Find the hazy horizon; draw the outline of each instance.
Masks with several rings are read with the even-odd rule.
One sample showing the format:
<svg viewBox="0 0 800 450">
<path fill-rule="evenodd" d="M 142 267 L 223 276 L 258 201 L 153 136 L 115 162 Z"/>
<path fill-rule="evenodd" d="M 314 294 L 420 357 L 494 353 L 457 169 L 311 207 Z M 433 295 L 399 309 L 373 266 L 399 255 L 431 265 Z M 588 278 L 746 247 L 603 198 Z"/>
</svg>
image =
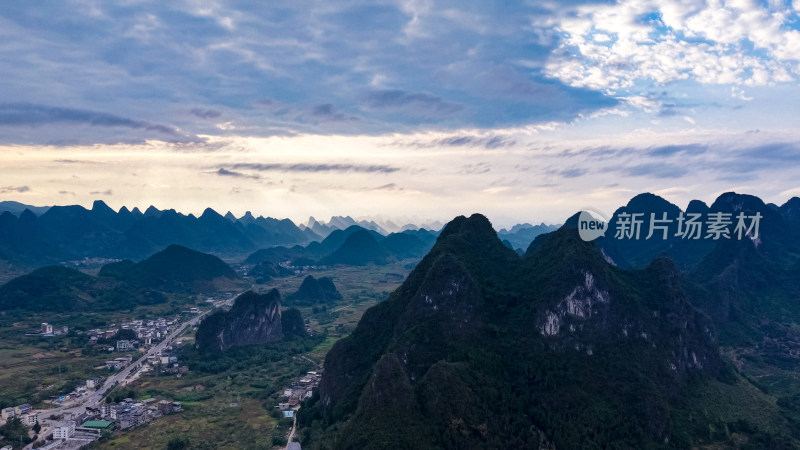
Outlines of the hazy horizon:
<svg viewBox="0 0 800 450">
<path fill-rule="evenodd" d="M 379 215 L 356 215 L 343 213 L 324 216 L 312 214 L 303 218 L 288 217 L 249 209 L 239 212 L 208 206 L 198 210 L 182 210 L 166 206 L 162 207 L 153 204 L 143 205 L 115 205 L 104 199 L 96 198 L 86 204 L 74 203 L 68 203 L 53 205 L 28 205 L 39 207 L 66 206 L 78 205 L 91 210 L 95 201 L 101 201 L 118 213 L 123 206 L 130 210 L 138 208 L 143 214 L 149 206 L 153 206 L 162 211 L 172 209 L 181 214 L 199 217 L 207 207 L 224 216 L 229 212 L 237 219 L 240 219 L 249 212 L 255 217 L 261 216 L 282 219 L 288 218 L 297 225 L 308 225 L 310 218 L 327 225 L 333 217 L 350 217 L 357 221 L 375 221 L 379 226 L 384 226 L 387 222 L 391 222 L 400 227 L 407 225 L 415 225 L 421 227 L 438 222 L 443 226 L 457 216 L 469 216 L 476 213 L 486 216 L 497 230 L 505 228 L 509 230 L 512 226 L 528 223 L 532 225 L 561 225 L 572 215 L 584 209 L 598 210 L 594 205 L 586 204 L 572 212 L 558 219 L 552 220 L 546 220 L 533 217 L 516 219 L 499 217 L 495 218 L 478 210 L 469 212 L 465 212 L 448 217 L 391 216 Z M 766 203 L 771 203 L 780 206 L 795 196 L 788 197 L 782 200 L 771 202 L 757 195 L 747 192 L 737 192 L 738 194 L 755 195 Z M 620 207 L 624 207 L 628 200 L 607 210 L 600 210 L 609 217 Z M 699 200 L 710 206 L 719 195 L 715 195 L 712 199 L 693 199 L 689 201 Z M 685 211 L 688 203 L 684 204 L 675 203 L 667 197 L 660 196 Z M 4 198 L 0 201 L 18 201 L 11 198 Z M 634 195 L 645 193 L 641 192 Z"/>
</svg>

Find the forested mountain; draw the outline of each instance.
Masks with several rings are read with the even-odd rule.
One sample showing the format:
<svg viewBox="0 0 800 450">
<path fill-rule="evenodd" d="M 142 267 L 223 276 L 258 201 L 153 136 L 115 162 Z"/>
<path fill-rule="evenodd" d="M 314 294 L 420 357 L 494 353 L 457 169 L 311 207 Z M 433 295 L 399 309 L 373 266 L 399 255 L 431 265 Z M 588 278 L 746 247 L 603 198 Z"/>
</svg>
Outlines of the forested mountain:
<svg viewBox="0 0 800 450">
<path fill-rule="evenodd" d="M 94 277 L 73 269 L 60 266 L 48 266 L 36 270 L 31 273 L 13 279 L 0 287 L 0 310 L 20 309 L 31 311 L 78 311 L 88 308 L 98 311 L 112 311 L 123 310 L 140 305 L 156 304 L 165 302 L 166 298 L 162 293 L 146 289 L 113 279 L 102 277 Z"/>
<path fill-rule="evenodd" d="M 787 215 L 753 197 L 727 193 L 709 207 L 693 201 L 690 211 L 763 214 L 760 236 L 689 244 L 669 239 L 658 242 L 615 242 L 611 232 L 596 242 L 583 242 L 578 236 L 575 217 L 557 231 L 538 236 L 523 257 L 504 246 L 483 216 L 459 217 L 446 226 L 430 253 L 420 262 L 401 287 L 385 301 L 367 311 L 352 334 L 335 345 L 326 357 L 326 371 L 317 396 L 300 410 L 304 447 L 321 448 L 682 448 L 709 445 L 761 448 L 793 448 L 800 433 L 791 395 L 776 399 L 754 385 L 722 357 L 717 338 L 730 350 L 756 347 L 755 355 L 773 365 L 797 368 L 791 348 L 796 348 L 798 252 L 793 228 Z M 653 195 L 642 195 L 614 214 L 645 212 L 679 214 L 681 210 Z"/>
</svg>

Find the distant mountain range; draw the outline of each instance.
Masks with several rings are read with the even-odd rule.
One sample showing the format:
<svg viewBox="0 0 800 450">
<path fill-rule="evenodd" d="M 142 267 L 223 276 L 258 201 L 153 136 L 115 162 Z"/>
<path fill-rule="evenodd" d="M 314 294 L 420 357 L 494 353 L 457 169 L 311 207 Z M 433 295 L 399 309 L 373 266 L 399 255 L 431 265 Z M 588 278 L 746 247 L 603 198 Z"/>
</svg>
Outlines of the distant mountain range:
<svg viewBox="0 0 800 450">
<path fill-rule="evenodd" d="M 499 238 L 510 248 L 523 252 L 537 236 L 554 231 L 560 227 L 560 225 L 547 225 L 543 223 L 536 225 L 532 225 L 528 223 L 514 225 L 511 229 L 502 229 L 497 232 Z"/>
<path fill-rule="evenodd" d="M 0 257 L 32 266 L 90 257 L 101 257 L 139 260 L 171 244 L 178 244 L 201 251 L 225 255 L 247 254 L 258 248 L 284 244 L 304 243 L 320 238 L 309 230 L 300 230 L 288 219 L 281 220 L 248 215 L 233 221 L 208 208 L 200 217 L 180 214 L 173 210 L 161 211 L 151 206 L 144 212 L 123 208 L 117 213 L 101 201 L 96 201 L 90 210 L 77 206 L 54 206 L 39 216 L 27 209 L 17 216 L 7 211 L 0 214 Z"/>
<path fill-rule="evenodd" d="M 369 230 L 375 231 L 383 235 L 410 230 L 417 230 L 422 228 L 430 230 L 437 231 L 441 229 L 443 224 L 437 221 L 427 223 L 398 225 L 392 221 L 386 220 L 379 223 L 374 220 L 356 220 L 349 216 L 334 216 L 326 223 L 319 222 L 313 216 L 308 219 L 307 224 L 301 224 L 299 228 L 303 229 L 307 228 L 324 238 L 332 232 L 336 230 L 343 230 L 352 226 L 356 225 Z"/>
<path fill-rule="evenodd" d="M 37 215 L 42 215 L 50 209 L 50 206 L 46 206 L 40 207 L 29 205 L 14 201 L 0 201 L 0 213 L 5 212 L 9 212 L 17 216 L 24 212 L 27 209 Z"/>
<path fill-rule="evenodd" d="M 333 230 L 322 242 L 312 242 L 304 247 L 299 245 L 291 247 L 278 246 L 259 250 L 248 256 L 244 262 L 248 264 L 275 264 L 288 263 L 293 266 L 334 265 L 338 264 L 360 266 L 371 264 L 381 265 L 408 258 L 421 258 L 429 251 L 436 239 L 437 233 L 422 229 L 405 231 L 384 236 L 373 230 L 369 230 L 357 225 L 353 225 L 343 230 Z"/>
<path fill-rule="evenodd" d="M 368 229 L 379 243 L 388 235 L 392 238 L 383 243 L 390 254 L 384 255 L 389 259 L 396 258 L 421 257 L 433 244 L 428 235 L 437 233 L 442 225 L 436 221 L 426 228 L 410 224 L 399 226 L 385 220 L 382 226 L 374 221 L 356 220 L 348 216 L 335 216 L 324 224 L 311 217 L 306 225 L 297 226 L 291 220 L 266 217 L 254 217 L 249 211 L 239 219 L 229 212 L 223 216 L 209 208 L 198 217 L 179 213 L 174 210 L 160 210 L 150 205 L 143 213 L 137 208 L 129 209 L 125 207 L 116 212 L 101 201 L 96 201 L 90 210 L 80 206 L 37 207 L 11 201 L 0 202 L 0 259 L 21 266 L 31 268 L 90 257 L 139 260 L 171 244 L 177 244 L 200 251 L 233 258 L 247 255 L 257 250 L 280 246 L 289 247 L 316 242 L 323 245 L 306 249 L 303 256 L 314 262 L 329 255 L 340 247 L 352 230 Z M 517 226 L 502 236 L 515 248 L 523 249 L 545 225 L 533 227 Z M 415 241 L 412 236 L 418 237 L 423 243 Z"/>
</svg>

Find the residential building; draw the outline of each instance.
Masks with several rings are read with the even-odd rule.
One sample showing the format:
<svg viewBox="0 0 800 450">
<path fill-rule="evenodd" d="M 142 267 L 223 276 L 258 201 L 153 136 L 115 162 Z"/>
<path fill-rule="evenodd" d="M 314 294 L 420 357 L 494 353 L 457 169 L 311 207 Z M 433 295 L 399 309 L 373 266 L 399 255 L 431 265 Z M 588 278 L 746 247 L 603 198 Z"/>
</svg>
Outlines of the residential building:
<svg viewBox="0 0 800 450">
<path fill-rule="evenodd" d="M 116 343 L 116 347 L 117 351 L 125 351 L 132 350 L 133 348 L 131 341 L 127 340 L 118 340 Z"/>
<path fill-rule="evenodd" d="M 46 323 L 42 323 L 41 326 L 41 330 L 40 330 L 42 334 L 53 334 L 53 326 L 50 324 Z"/>
<path fill-rule="evenodd" d="M 0 417 L 2 417 L 2 419 L 7 420 L 15 416 L 15 408 L 11 407 L 7 408 L 5 408 L 0 411 Z"/>
<path fill-rule="evenodd" d="M 86 387 L 89 389 L 95 390 L 101 386 L 100 379 L 97 377 L 91 377 L 86 380 Z"/>
<path fill-rule="evenodd" d="M 28 426 L 32 426 L 36 424 L 38 420 L 39 413 L 35 412 L 29 412 L 28 414 L 24 414 L 20 416 L 21 421 L 24 425 Z"/>
<path fill-rule="evenodd" d="M 26 403 L 15 407 L 14 409 L 17 416 L 29 413 L 32 409 L 31 405 Z"/>
<path fill-rule="evenodd" d="M 75 432 L 75 421 L 67 421 L 64 425 L 53 428 L 53 439 L 56 440 L 63 439 L 67 439 L 73 436 Z"/>
<path fill-rule="evenodd" d="M 166 400 L 162 400 L 160 401 L 159 401 L 157 406 L 159 411 L 163 414 L 169 414 L 173 412 L 172 402 Z"/>
<path fill-rule="evenodd" d="M 123 361 L 118 361 L 114 360 L 116 361 L 106 361 L 105 366 L 109 369 L 113 369 L 117 370 L 125 366 L 125 362 Z"/>
</svg>

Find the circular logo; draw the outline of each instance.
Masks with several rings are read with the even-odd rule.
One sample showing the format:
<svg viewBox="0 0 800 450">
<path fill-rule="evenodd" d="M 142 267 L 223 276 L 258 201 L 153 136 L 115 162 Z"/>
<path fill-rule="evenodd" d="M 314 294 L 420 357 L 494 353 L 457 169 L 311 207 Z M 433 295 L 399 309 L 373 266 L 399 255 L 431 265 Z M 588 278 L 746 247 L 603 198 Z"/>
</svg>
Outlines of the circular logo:
<svg viewBox="0 0 800 450">
<path fill-rule="evenodd" d="M 608 227 L 608 221 L 601 213 L 591 210 L 582 210 L 579 215 L 578 220 L 578 232 L 582 240 L 587 241 L 592 241 L 600 237 L 605 235 Z"/>
</svg>

